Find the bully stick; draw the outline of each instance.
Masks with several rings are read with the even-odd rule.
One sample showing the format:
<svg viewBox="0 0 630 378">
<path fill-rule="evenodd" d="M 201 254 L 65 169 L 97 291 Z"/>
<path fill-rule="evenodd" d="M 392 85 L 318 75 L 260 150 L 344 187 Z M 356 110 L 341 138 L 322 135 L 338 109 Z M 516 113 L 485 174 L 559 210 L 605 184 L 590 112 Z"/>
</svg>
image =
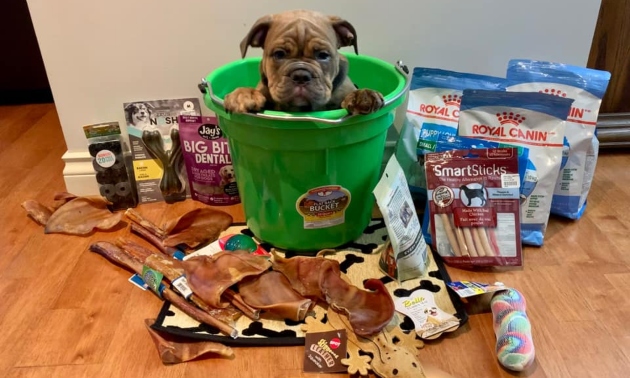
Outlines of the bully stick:
<svg viewBox="0 0 630 378">
<path fill-rule="evenodd" d="M 240 294 L 237 293 L 230 289 L 226 289 L 222 295 L 235 307 L 242 311 L 245 315 L 251 319 L 255 320 L 259 319 L 260 315 L 260 309 L 255 309 L 248 305 L 243 299 Z"/>
<path fill-rule="evenodd" d="M 154 235 L 163 240 L 166 236 L 166 232 L 150 221 L 145 218 L 137 212 L 131 208 L 126 210 L 125 215 L 132 221 L 143 227 Z"/>
<path fill-rule="evenodd" d="M 237 338 L 238 334 L 237 330 L 225 323 L 217 319 L 211 315 L 195 307 L 165 285 L 165 287 L 162 293 L 163 297 L 175 306 L 194 319 L 200 322 L 214 327 L 233 338 Z M 138 261 L 127 254 L 115 245 L 108 242 L 97 242 L 90 245 L 90 250 L 99 254 L 105 257 L 111 261 L 120 265 L 142 276 L 143 265 Z"/>
<path fill-rule="evenodd" d="M 156 254 L 142 246 L 132 242 L 119 238 L 116 243 L 118 246 L 126 251 L 141 263 L 145 264 L 151 268 L 159 271 L 171 282 L 184 274 L 183 269 L 175 265 L 177 260 L 157 254 Z M 235 293 L 228 289 L 223 295 L 227 301 L 242 312 L 248 317 L 253 320 L 259 319 L 260 311 L 252 308 L 248 305 Z M 209 312 L 213 310 L 195 294 L 189 299 L 200 308 Z"/>
</svg>

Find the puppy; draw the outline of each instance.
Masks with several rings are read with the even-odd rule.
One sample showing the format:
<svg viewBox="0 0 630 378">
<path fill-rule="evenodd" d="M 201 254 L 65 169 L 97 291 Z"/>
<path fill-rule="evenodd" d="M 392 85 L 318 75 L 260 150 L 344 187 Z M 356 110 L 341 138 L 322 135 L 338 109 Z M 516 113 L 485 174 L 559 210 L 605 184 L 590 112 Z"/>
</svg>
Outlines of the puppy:
<svg viewBox="0 0 630 378">
<path fill-rule="evenodd" d="M 219 176 L 221 177 L 220 186 L 223 187 L 230 183 L 235 182 L 235 178 L 233 166 L 231 165 L 227 165 L 222 167 L 219 171 Z"/>
<path fill-rule="evenodd" d="M 150 105 L 146 103 L 142 102 L 138 102 L 129 104 L 125 108 L 126 118 L 129 123 L 133 126 L 138 128 L 142 128 L 149 125 L 149 119 L 152 114 L 152 110 Z"/>
<path fill-rule="evenodd" d="M 349 22 L 338 17 L 307 10 L 296 10 L 265 16 L 257 20 L 240 44 L 241 56 L 245 58 L 248 47 L 259 47 L 264 50 L 260 66 L 261 79 L 256 88 L 241 87 L 225 96 L 224 105 L 227 111 L 234 113 L 257 112 L 265 110 L 275 110 L 293 112 L 329 110 L 343 108 L 352 114 L 367 114 L 382 108 L 384 101 L 381 93 L 368 89 L 357 89 L 348 76 L 348 60 L 337 51 L 341 47 L 352 46 L 358 55 L 357 35 L 355 29 Z"/>
<path fill-rule="evenodd" d="M 468 200 L 468 202 L 467 206 L 471 206 L 472 200 L 472 199 L 476 198 L 480 199 L 482 203 L 481 206 L 485 206 L 486 202 L 484 190 L 484 185 L 480 188 L 475 188 L 473 189 L 469 188 L 465 185 L 461 185 L 460 190 L 464 191 L 465 195 Z"/>
</svg>

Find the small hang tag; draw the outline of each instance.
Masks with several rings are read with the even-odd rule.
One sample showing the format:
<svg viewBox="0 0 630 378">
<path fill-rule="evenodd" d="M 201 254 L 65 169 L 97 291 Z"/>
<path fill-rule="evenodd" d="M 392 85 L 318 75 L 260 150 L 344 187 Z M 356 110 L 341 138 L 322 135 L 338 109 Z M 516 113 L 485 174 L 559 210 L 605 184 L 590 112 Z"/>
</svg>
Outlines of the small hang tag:
<svg viewBox="0 0 630 378">
<path fill-rule="evenodd" d="M 341 359 L 346 359 L 347 337 L 346 330 L 331 330 L 333 331 L 321 332 L 307 333 L 305 337 L 305 349 L 304 366 L 303 368 L 305 372 L 333 373 L 334 372 L 347 372 L 347 366 L 341 365 Z"/>
<path fill-rule="evenodd" d="M 507 288 L 504 284 L 500 282 L 496 282 L 493 284 L 487 284 L 475 282 L 467 281 L 455 281 L 447 283 L 447 284 L 456 294 L 462 298 L 466 298 L 507 289 Z"/>
<path fill-rule="evenodd" d="M 176 288 L 179 293 L 181 293 L 184 298 L 188 300 L 192 295 L 193 293 L 187 282 L 185 275 L 182 275 L 172 281 L 172 285 Z"/>
<path fill-rule="evenodd" d="M 165 287 L 161 282 L 163 278 L 163 274 L 160 272 L 150 268 L 146 266 L 143 266 L 142 277 L 143 280 L 154 293 L 158 295 L 158 297 L 162 298 L 162 293 Z"/>
<path fill-rule="evenodd" d="M 141 289 L 145 291 L 148 289 L 148 286 L 140 276 L 141 275 L 135 274 L 128 279 L 129 283 L 130 282 Z"/>
<path fill-rule="evenodd" d="M 401 313 L 408 316 L 413 321 L 417 335 L 421 338 L 426 339 L 434 339 L 440 336 L 444 332 L 451 332 L 457 329 L 460 323 L 458 319 L 452 315 L 448 314 L 437 306 L 433 293 L 424 289 L 420 289 L 413 292 L 410 296 L 397 298 L 394 302 L 396 310 Z"/>
</svg>

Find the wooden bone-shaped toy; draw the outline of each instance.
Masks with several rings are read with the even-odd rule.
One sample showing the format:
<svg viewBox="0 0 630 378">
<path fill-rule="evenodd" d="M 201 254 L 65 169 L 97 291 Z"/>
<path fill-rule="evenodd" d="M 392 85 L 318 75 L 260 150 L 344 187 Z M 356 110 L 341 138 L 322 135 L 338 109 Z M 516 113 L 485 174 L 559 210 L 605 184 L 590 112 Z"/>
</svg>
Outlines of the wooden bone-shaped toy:
<svg viewBox="0 0 630 378">
<path fill-rule="evenodd" d="M 416 356 L 417 348 L 422 348 L 425 344 L 420 340 L 416 340 L 415 331 L 405 335 L 397 326 L 391 332 L 386 328 L 377 334 L 369 337 L 361 337 L 354 334 L 346 316 L 332 310 L 327 310 L 327 323 L 322 323 L 321 319 L 310 316 L 305 319 L 306 324 L 301 327 L 306 332 L 321 332 L 339 329 L 345 329 L 348 337 L 347 350 L 349 357 L 341 360 L 342 365 L 348 366 L 348 373 L 352 375 L 358 373 L 363 376 L 369 375 L 367 370 L 371 370 L 380 377 L 387 378 L 427 378 L 420 362 Z M 360 355 L 359 351 L 367 352 L 374 356 Z M 394 343 L 394 338 L 399 339 L 398 343 Z"/>
</svg>

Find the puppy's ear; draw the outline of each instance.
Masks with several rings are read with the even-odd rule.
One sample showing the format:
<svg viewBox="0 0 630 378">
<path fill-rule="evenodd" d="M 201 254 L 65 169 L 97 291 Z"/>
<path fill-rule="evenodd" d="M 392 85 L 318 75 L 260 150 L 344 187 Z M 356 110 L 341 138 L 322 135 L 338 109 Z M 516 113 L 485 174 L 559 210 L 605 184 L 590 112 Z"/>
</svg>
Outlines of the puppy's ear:
<svg viewBox="0 0 630 378">
<path fill-rule="evenodd" d="M 339 44 L 339 47 L 353 46 L 354 48 L 355 54 L 358 54 L 357 35 L 355 29 L 352 24 L 347 21 L 336 16 L 331 16 L 329 17 L 331 25 L 336 32 Z"/>
<path fill-rule="evenodd" d="M 272 15 L 267 15 L 258 19 L 254 24 L 244 39 L 241 41 L 240 46 L 241 53 L 243 59 L 246 55 L 246 53 L 249 46 L 254 47 L 263 47 L 266 36 L 272 22 Z"/>
</svg>

